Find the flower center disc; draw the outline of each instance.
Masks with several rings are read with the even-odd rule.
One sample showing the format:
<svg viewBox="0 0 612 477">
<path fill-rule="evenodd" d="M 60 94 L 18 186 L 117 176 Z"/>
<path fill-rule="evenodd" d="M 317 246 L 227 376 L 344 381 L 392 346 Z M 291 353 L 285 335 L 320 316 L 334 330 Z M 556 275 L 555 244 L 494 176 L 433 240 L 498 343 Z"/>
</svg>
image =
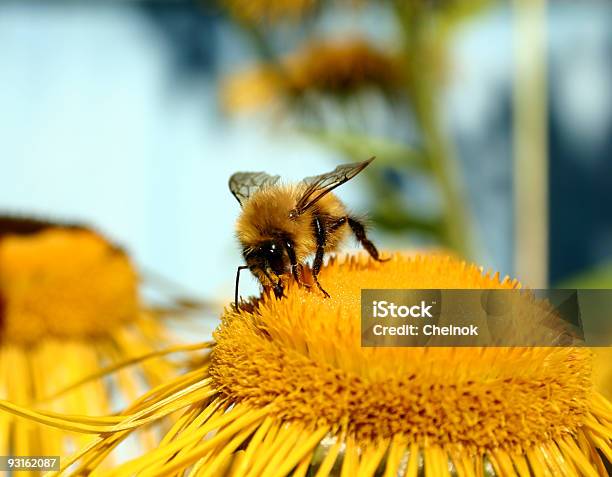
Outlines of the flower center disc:
<svg viewBox="0 0 612 477">
<path fill-rule="evenodd" d="M 126 255 L 99 235 L 83 227 L 61 225 L 34 220 L 0 217 L 0 340 L 17 343 L 33 343 L 45 336 L 57 336 L 65 338 L 76 338 L 103 335 L 118 322 L 133 319 L 138 314 L 137 276 Z"/>
<path fill-rule="evenodd" d="M 578 348 L 361 348 L 360 343 L 360 291 L 364 288 L 517 288 L 518 282 L 484 274 L 478 267 L 444 256 L 432 255 L 411 257 L 400 255 L 383 264 L 361 257 L 332 261 L 322 271 L 318 279 L 332 297 L 327 300 L 314 290 L 289 285 L 284 299 L 265 296 L 258 301 L 253 311 L 227 311 L 215 336 L 216 342 L 210 371 L 216 384 L 229 399 L 259 407 L 272 405 L 279 418 L 311 425 L 327 425 L 348 431 L 358 439 L 374 440 L 400 434 L 417 443 L 438 445 L 480 453 L 492 448 L 525 449 L 534 444 L 571 433 L 579 427 L 587 410 L 591 391 L 591 355 L 588 349 Z"/>
</svg>

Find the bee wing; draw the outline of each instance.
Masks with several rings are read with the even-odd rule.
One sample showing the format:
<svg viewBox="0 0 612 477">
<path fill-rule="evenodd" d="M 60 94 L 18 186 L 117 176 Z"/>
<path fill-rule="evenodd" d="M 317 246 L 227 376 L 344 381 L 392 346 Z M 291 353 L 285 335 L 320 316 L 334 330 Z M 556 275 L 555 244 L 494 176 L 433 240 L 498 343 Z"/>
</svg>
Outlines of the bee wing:
<svg viewBox="0 0 612 477">
<path fill-rule="evenodd" d="M 241 205 L 253 195 L 258 190 L 264 187 L 275 185 L 279 180 L 281 176 L 272 176 L 264 172 L 237 172 L 230 177 L 229 182 L 229 189 Z"/>
<path fill-rule="evenodd" d="M 325 195 L 354 177 L 372 162 L 376 158 L 372 157 L 366 161 L 339 165 L 331 172 L 324 174 L 305 178 L 302 182 L 306 185 L 305 191 L 297 202 L 296 209 L 299 214 L 305 212 Z"/>
</svg>

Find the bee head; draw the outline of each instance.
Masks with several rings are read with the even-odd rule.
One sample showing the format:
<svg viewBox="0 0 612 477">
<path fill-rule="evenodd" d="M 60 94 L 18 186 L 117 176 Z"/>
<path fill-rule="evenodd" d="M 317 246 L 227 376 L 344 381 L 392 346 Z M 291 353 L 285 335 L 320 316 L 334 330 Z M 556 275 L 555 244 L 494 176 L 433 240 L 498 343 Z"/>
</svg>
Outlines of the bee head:
<svg viewBox="0 0 612 477">
<path fill-rule="evenodd" d="M 254 247 L 247 248 L 243 252 L 245 260 L 250 269 L 255 272 L 259 270 L 265 274 L 269 269 L 277 276 L 283 275 L 287 270 L 287 261 L 282 242 L 273 240 L 269 240 L 260 243 Z"/>
</svg>

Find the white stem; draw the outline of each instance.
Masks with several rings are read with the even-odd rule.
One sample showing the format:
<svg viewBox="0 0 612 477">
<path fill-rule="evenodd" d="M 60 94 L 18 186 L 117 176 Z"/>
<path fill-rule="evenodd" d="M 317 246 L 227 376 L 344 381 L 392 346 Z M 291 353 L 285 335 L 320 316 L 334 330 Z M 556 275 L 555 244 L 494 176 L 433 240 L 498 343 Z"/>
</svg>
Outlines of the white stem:
<svg viewBox="0 0 612 477">
<path fill-rule="evenodd" d="M 515 275 L 526 285 L 533 288 L 546 287 L 548 280 L 548 232 L 549 228 L 548 211 L 548 146 L 547 121 L 546 0 L 513 0 L 515 17 L 515 67 L 514 90 L 514 186 L 515 230 Z"/>
</svg>

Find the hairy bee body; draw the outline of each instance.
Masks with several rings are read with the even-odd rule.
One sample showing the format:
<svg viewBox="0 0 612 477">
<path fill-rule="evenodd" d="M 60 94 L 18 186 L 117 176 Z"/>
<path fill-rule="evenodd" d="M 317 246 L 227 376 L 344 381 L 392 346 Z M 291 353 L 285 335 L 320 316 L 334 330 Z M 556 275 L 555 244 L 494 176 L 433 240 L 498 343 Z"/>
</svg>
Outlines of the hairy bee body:
<svg viewBox="0 0 612 477">
<path fill-rule="evenodd" d="M 297 260 L 300 264 L 316 252 L 317 246 L 316 234 L 313 226 L 314 218 L 318 217 L 327 222 L 347 216 L 347 211 L 343 203 L 333 193 L 329 193 L 310 209 L 295 217 L 291 217 L 291 211 L 295 209 L 297 203 L 304 191 L 304 186 L 300 184 L 294 184 L 265 188 L 258 191 L 244 204 L 243 209 L 236 226 L 236 235 L 245 255 L 252 251 L 261 244 L 283 238 L 288 238 L 294 245 Z M 336 251 L 349 231 L 346 225 L 328 231 L 324 248 L 325 253 Z M 260 273 L 258 277 L 262 283 L 266 283 L 268 279 Z"/>
<path fill-rule="evenodd" d="M 238 308 L 238 290 L 240 271 L 248 268 L 265 287 L 271 287 L 278 298 L 283 296 L 284 281 L 292 277 L 298 284 L 303 284 L 302 265 L 309 256 L 314 255 L 312 266 L 312 279 L 324 296 L 329 296 L 320 284 L 317 276 L 323 264 L 325 254 L 335 251 L 350 230 L 374 260 L 382 261 L 374 244 L 367 238 L 364 226 L 360 220 L 348 213 L 345 206 L 331 191 L 355 176 L 372 162 L 373 158 L 359 163 L 341 165 L 329 173 L 306 178 L 297 184 L 287 185 L 278 184 L 279 177 L 260 172 L 237 172 L 230 177 L 229 188 L 242 207 L 236 228 L 236 233 L 246 265 L 238 267 L 236 278 L 235 303 Z"/>
</svg>

